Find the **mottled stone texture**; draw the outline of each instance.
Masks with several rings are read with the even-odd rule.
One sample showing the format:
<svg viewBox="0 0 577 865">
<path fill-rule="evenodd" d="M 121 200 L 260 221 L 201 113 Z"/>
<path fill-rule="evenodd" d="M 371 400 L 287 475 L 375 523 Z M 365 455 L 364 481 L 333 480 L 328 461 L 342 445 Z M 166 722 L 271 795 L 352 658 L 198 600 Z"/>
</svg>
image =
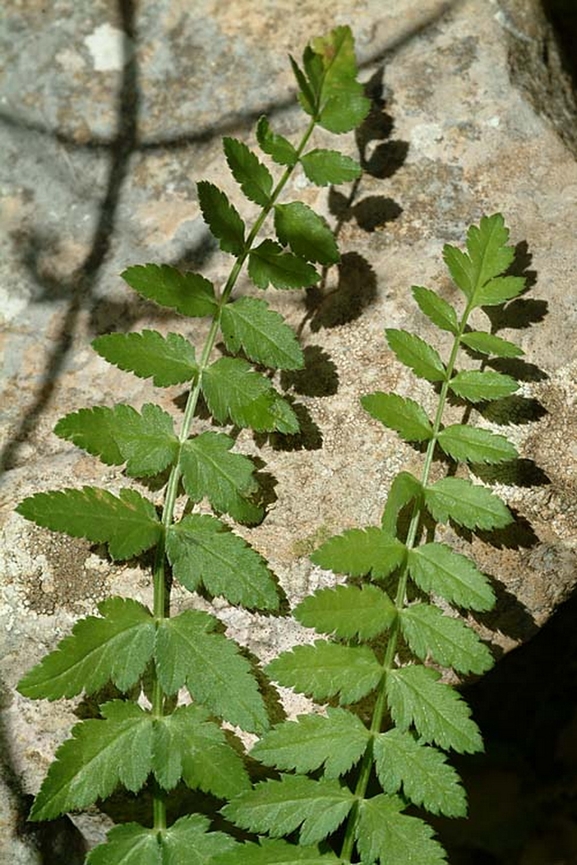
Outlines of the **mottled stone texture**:
<svg viewBox="0 0 577 865">
<path fill-rule="evenodd" d="M 153 326 L 202 336 L 203 326 L 159 311 L 132 296 L 117 275 L 126 265 L 150 261 L 176 263 L 221 281 L 230 263 L 216 248 L 199 215 L 195 180 L 213 179 L 244 207 L 225 168 L 219 137 L 229 133 L 252 143 L 254 120 L 265 110 L 277 130 L 291 136 L 303 127 L 285 54 L 299 54 L 308 37 L 350 22 L 375 109 L 364 133 L 339 141 L 345 152 L 363 159 L 367 171 L 355 189 L 315 190 L 298 171 L 290 190 L 325 214 L 338 229 L 344 260 L 329 277 L 325 299 L 314 293 L 273 292 L 271 301 L 301 333 L 310 368 L 305 375 L 282 377 L 311 418 L 299 448 L 287 451 L 243 433 L 240 443 L 264 460 L 277 497 L 263 526 L 247 534 L 275 568 L 290 599 L 297 599 L 329 577 L 312 568 L 306 556 L 321 539 L 346 527 L 377 522 L 394 471 L 417 464 L 418 456 L 370 420 L 358 405 L 361 393 L 396 388 L 432 406 L 434 395 L 396 363 L 382 339 L 383 326 L 402 326 L 437 340 L 410 298 L 411 283 L 434 285 L 452 296 L 440 255 L 443 242 L 462 243 L 466 227 L 484 213 L 503 212 L 532 287 L 502 334 L 521 342 L 527 357 L 518 368 L 524 387 L 513 418 L 488 417 L 488 422 L 506 423 L 524 458 L 515 477 L 499 477 L 499 488 L 518 513 L 521 529 L 497 550 L 475 540 L 473 553 L 502 586 L 499 610 L 481 624 L 482 634 L 506 650 L 533 635 L 574 587 L 577 467 L 575 233 L 574 103 L 550 31 L 536 2 L 498 0 L 335 0 L 329 4 L 303 0 L 157 1 L 149 3 L 11 0 L 0 24 L 1 239 L 2 401 L 3 478 L 0 613 L 6 774 L 10 791 L 0 838 L 0 861 L 39 863 L 38 845 L 15 831 L 23 794 L 35 791 L 73 716 L 71 707 L 25 701 L 12 691 L 19 675 L 110 592 L 150 600 L 149 574 L 135 563 L 114 567 L 91 545 L 38 530 L 12 512 L 19 499 L 33 491 L 95 482 L 115 491 L 122 478 L 54 437 L 51 430 L 60 415 L 83 406 L 129 398 L 137 406 L 151 397 L 171 408 L 176 392 L 154 393 L 148 385 L 104 364 L 89 348 L 89 340 L 103 331 Z M 264 659 L 304 636 L 283 622 L 220 607 L 218 612 L 239 640 Z M 333 136 L 319 134 L 318 145 L 332 146 Z M 191 602 L 177 591 L 176 604 Z"/>
</svg>

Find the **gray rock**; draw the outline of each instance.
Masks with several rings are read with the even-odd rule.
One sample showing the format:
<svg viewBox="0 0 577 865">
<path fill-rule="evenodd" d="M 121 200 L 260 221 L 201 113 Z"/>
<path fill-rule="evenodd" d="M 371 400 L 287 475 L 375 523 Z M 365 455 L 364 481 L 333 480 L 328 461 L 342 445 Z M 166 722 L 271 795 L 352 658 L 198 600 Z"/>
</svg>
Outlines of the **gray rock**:
<svg viewBox="0 0 577 865">
<path fill-rule="evenodd" d="M 160 313 L 131 295 L 117 275 L 126 265 L 148 261 L 177 263 L 221 280 L 229 266 L 202 225 L 194 184 L 197 179 L 213 179 L 237 200 L 237 190 L 225 172 L 219 137 L 230 133 L 251 142 L 254 120 L 265 109 L 278 130 L 289 135 L 302 129 L 285 53 L 299 54 L 308 37 L 340 23 L 352 23 L 365 80 L 371 80 L 375 101 L 384 100 L 368 139 L 345 137 L 339 145 L 355 157 L 360 147 L 368 169 L 349 202 L 347 189 L 320 193 L 297 174 L 290 190 L 338 223 L 343 265 L 326 283 L 333 300 L 287 292 L 273 293 L 272 302 L 302 334 L 303 344 L 317 371 L 313 380 L 292 382 L 313 423 L 301 450 L 283 451 L 242 434 L 241 444 L 261 457 L 277 481 L 277 500 L 264 524 L 246 536 L 270 561 L 292 601 L 331 578 L 309 564 L 306 555 L 324 538 L 343 529 L 377 522 L 394 472 L 418 463 L 414 452 L 373 423 L 358 405 L 361 393 L 396 388 L 431 405 L 434 395 L 395 362 L 382 337 L 383 326 L 402 326 L 437 341 L 416 308 L 408 289 L 416 282 L 451 290 L 440 256 L 443 242 L 462 243 L 467 226 L 486 213 L 501 211 L 537 280 L 529 292 L 525 326 L 503 332 L 523 345 L 527 365 L 518 425 L 509 427 L 525 461 L 526 476 L 501 480 L 500 489 L 527 525 L 527 546 L 493 548 L 475 540 L 472 550 L 482 567 L 502 582 L 502 602 L 482 633 L 505 652 L 535 633 L 574 587 L 577 461 L 575 396 L 577 300 L 574 287 L 575 105 L 538 2 L 405 0 L 345 2 L 295 5 L 291 0 L 213 2 L 149 4 L 135 20 L 113 13 L 103 0 L 89 5 L 61 0 L 13 5 L 4 17 L 0 37 L 6 64 L 1 81 L 0 138 L 2 149 L 2 274 L 0 294 L 5 362 L 2 378 L 3 478 L 0 607 L 7 767 L 20 792 L 3 798 L 2 861 L 38 863 L 34 845 L 15 834 L 22 795 L 36 791 L 54 752 L 74 721 L 73 704 L 32 703 L 13 692 L 17 679 L 102 598 L 113 592 L 150 602 L 149 574 L 133 565 L 112 566 L 86 543 L 40 531 L 13 513 L 16 503 L 34 491 L 93 483 L 116 490 L 121 476 L 58 440 L 51 432 L 58 417 L 77 408 L 129 398 L 136 406 L 151 398 L 171 409 L 173 392 L 161 393 L 102 362 L 89 347 L 90 338 L 107 330 L 152 326 L 202 335 L 202 327 Z M 219 606 L 217 611 L 235 636 L 265 660 L 306 635 L 285 623 Z M 190 596 L 176 590 L 175 604 L 190 604 Z M 317 143 L 333 146 L 334 138 L 320 134 Z"/>
</svg>

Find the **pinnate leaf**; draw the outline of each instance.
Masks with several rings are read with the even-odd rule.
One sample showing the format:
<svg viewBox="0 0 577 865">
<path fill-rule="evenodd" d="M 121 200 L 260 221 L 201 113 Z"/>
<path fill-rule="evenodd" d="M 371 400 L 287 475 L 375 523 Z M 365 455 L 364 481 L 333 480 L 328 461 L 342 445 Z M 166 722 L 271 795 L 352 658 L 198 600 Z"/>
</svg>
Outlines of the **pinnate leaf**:
<svg viewBox="0 0 577 865">
<path fill-rule="evenodd" d="M 358 637 L 365 640 L 371 639 L 389 628 L 396 616 L 396 608 L 386 593 L 376 586 L 369 584 L 359 587 L 353 585 L 322 589 L 305 598 L 294 611 L 295 618 L 305 626 L 314 628 L 318 632 L 346 639 Z"/>
<path fill-rule="evenodd" d="M 479 288 L 475 294 L 475 306 L 488 306 L 501 304 L 519 295 L 523 290 L 525 286 L 525 280 L 523 277 L 511 276 L 500 276 L 490 280 Z"/>
<path fill-rule="evenodd" d="M 140 333 L 123 334 L 119 333 L 107 334 L 96 338 L 92 343 L 93 348 L 109 362 L 123 370 L 132 372 L 139 377 L 144 378 L 151 377 L 155 386 L 167 386 L 190 381 L 196 378 L 198 371 L 193 345 L 180 334 L 170 333 L 164 336 L 154 330 L 145 330 Z"/>
<path fill-rule="evenodd" d="M 482 463 L 497 464 L 515 459 L 518 455 L 516 448 L 506 437 L 480 428 L 456 424 L 448 427 L 441 431 L 438 436 L 438 441 L 443 450 L 455 460 L 473 463 Z"/>
<path fill-rule="evenodd" d="M 168 265 L 147 264 L 128 267 L 121 275 L 127 283 L 144 297 L 164 306 L 175 309 L 183 315 L 194 317 L 212 316 L 216 311 L 217 305 L 213 284 L 207 279 L 199 274 L 189 272 L 183 273 L 176 268 Z"/>
<path fill-rule="evenodd" d="M 211 232 L 219 241 L 220 248 L 224 251 L 239 257 L 244 252 L 245 246 L 244 234 L 245 230 L 244 223 L 235 207 L 228 199 L 225 193 L 216 186 L 208 181 L 199 181 L 197 185 L 198 198 L 203 217 Z"/>
<path fill-rule="evenodd" d="M 435 606 L 423 603 L 417 603 L 403 609 L 400 615 L 402 633 L 411 649 L 418 658 L 425 660 L 429 657 L 438 664 L 452 668 L 461 673 L 471 673 L 480 674 L 486 672 L 493 664 L 491 653 L 472 628 L 466 625 L 462 620 L 445 615 Z"/>
<path fill-rule="evenodd" d="M 153 769 L 155 776 L 162 787 L 167 790 L 173 789 L 182 777 L 190 789 L 200 789 L 221 798 L 227 798 L 237 795 L 251 786 L 242 759 L 227 742 L 223 731 L 219 725 L 209 720 L 207 711 L 196 705 L 178 706 L 174 712 L 156 721 L 154 726 Z"/>
<path fill-rule="evenodd" d="M 486 577 L 467 556 L 454 552 L 448 545 L 436 542 L 432 542 L 413 549 L 409 553 L 408 561 L 411 578 L 423 591 L 437 594 L 446 600 L 462 608 L 475 610 L 480 612 L 489 610 L 495 605 L 495 596 Z"/>
<path fill-rule="evenodd" d="M 444 247 L 443 256 L 456 283 L 470 300 L 476 305 L 482 305 L 476 301 L 485 284 L 508 268 L 514 259 L 514 249 L 507 245 L 509 234 L 501 214 L 494 214 L 493 216 L 481 218 L 479 226 L 470 226 L 467 237 L 467 254 L 450 245 Z"/>
<path fill-rule="evenodd" d="M 115 826 L 107 834 L 107 841 L 100 844 L 90 851 L 86 859 L 86 865 L 131 865 L 164 865 L 162 845 L 157 830 L 146 828 L 136 823 L 127 823 Z"/>
<path fill-rule="evenodd" d="M 514 343 L 489 333 L 473 331 L 461 336 L 461 342 L 475 351 L 488 355 L 494 355 L 498 357 L 519 357 L 524 354 L 523 350 Z"/>
<path fill-rule="evenodd" d="M 518 389 L 518 382 L 511 376 L 491 371 L 466 370 L 458 373 L 452 378 L 449 385 L 452 391 L 459 396 L 474 403 L 499 399 L 510 395 Z"/>
<path fill-rule="evenodd" d="M 87 855 L 87 865 L 212 865 L 215 857 L 224 853 L 236 845 L 231 837 L 220 832 L 208 832 L 209 822 L 207 818 L 196 814 L 182 817 L 168 828 L 162 830 L 145 828 L 135 823 L 122 824 L 114 827 L 108 834 L 107 842 L 96 847 Z"/>
<path fill-rule="evenodd" d="M 300 841 L 304 845 L 317 843 L 337 829 L 349 812 L 355 800 L 351 791 L 342 787 L 336 780 L 328 779 L 314 780 L 303 776 L 285 775 L 279 780 L 269 780 L 258 784 L 251 790 L 237 797 L 222 809 L 223 814 L 241 828 L 260 833 L 267 832 L 277 837 L 291 833 L 300 827 Z"/>
<path fill-rule="evenodd" d="M 138 681 L 153 653 L 155 637 L 155 624 L 150 612 L 146 607 L 135 600 L 112 597 L 98 604 L 99 617 L 91 616 L 80 620 L 73 627 L 72 634 L 61 641 L 55 650 L 47 655 L 20 680 L 18 687 L 20 693 L 32 699 L 45 698 L 50 700 L 73 697 L 81 693 L 91 694 L 103 687 L 108 681 L 112 681 L 121 691 L 125 691 Z"/>
<path fill-rule="evenodd" d="M 314 58 L 320 62 L 307 62 L 307 50 L 304 55 L 305 65 L 309 74 L 309 80 L 314 79 L 319 97 L 318 103 L 320 108 L 319 125 L 337 134 L 349 131 L 357 127 L 364 119 L 370 108 L 370 101 L 364 96 L 363 87 L 356 79 L 358 70 L 354 50 L 354 40 L 349 26 L 339 26 L 323 37 L 318 37 L 310 42 Z"/>
<path fill-rule="evenodd" d="M 416 401 L 409 398 L 404 398 L 397 394 L 378 392 L 361 397 L 361 402 L 366 411 L 374 418 L 382 423 L 387 427 L 396 431 L 406 441 L 426 441 L 432 437 L 432 427 L 426 413 Z"/>
<path fill-rule="evenodd" d="M 223 144 L 225 155 L 233 176 L 247 198 L 262 207 L 266 207 L 269 203 L 273 185 L 273 178 L 265 165 L 261 163 L 257 156 L 240 140 L 229 137 L 224 137 Z"/>
<path fill-rule="evenodd" d="M 433 828 L 421 819 L 401 813 L 404 804 L 396 797 L 381 794 L 360 803 L 358 824 L 356 830 L 357 843 L 363 862 L 372 863 L 378 861 L 384 865 L 407 865 L 413 863 L 420 865 L 443 865 L 446 861 L 446 854 L 442 846 L 433 838 Z"/>
<path fill-rule="evenodd" d="M 325 220 L 302 202 L 293 202 L 285 204 L 276 204 L 274 211 L 275 230 L 280 243 L 284 246 L 288 245 L 295 254 L 309 261 L 327 265 L 336 263 L 340 257 L 337 245 L 334 236 Z"/>
<path fill-rule="evenodd" d="M 440 675 L 437 671 L 418 665 L 410 665 L 387 672 L 386 687 L 387 698 L 391 716 L 399 730 L 405 731 L 413 725 L 422 741 L 428 743 L 432 742 L 445 749 L 453 749 L 459 753 L 472 753 L 482 750 L 482 742 L 477 725 L 470 719 L 470 709 L 457 692 L 450 686 L 439 682 Z"/>
<path fill-rule="evenodd" d="M 296 150 L 292 144 L 286 138 L 279 134 L 273 132 L 266 116 L 261 116 L 257 124 L 256 131 L 257 140 L 263 152 L 270 156 L 278 164 L 293 167 L 299 158 Z"/>
<path fill-rule="evenodd" d="M 221 317 L 221 328 L 227 349 L 234 354 L 242 350 L 253 361 L 268 367 L 280 369 L 301 369 L 304 364 L 303 354 L 293 330 L 287 325 L 280 314 L 270 309 L 264 300 L 248 297 L 242 297 L 237 300 L 224 306 Z"/>
<path fill-rule="evenodd" d="M 300 162 L 307 177 L 311 182 L 319 186 L 325 186 L 331 184 L 338 185 L 358 178 L 362 172 L 360 164 L 355 160 L 337 151 L 321 149 L 315 149 L 300 157 Z"/>
<path fill-rule="evenodd" d="M 420 286 L 412 286 L 412 292 L 414 297 L 422 312 L 438 327 L 455 335 L 457 334 L 459 329 L 457 315 L 453 307 L 435 292 L 427 288 Z"/>
<path fill-rule="evenodd" d="M 384 791 L 390 794 L 398 793 L 403 788 L 404 796 L 417 806 L 421 806 L 434 814 L 442 814 L 448 817 L 465 817 L 467 813 L 466 796 L 458 775 L 454 768 L 447 764 L 447 755 L 431 746 L 418 741 L 409 733 L 393 728 L 387 732 L 376 736 L 373 745 L 373 750 L 377 774 Z"/>
<path fill-rule="evenodd" d="M 118 497 L 103 489 L 86 486 L 79 490 L 71 489 L 36 494 L 23 500 L 15 510 L 23 516 L 41 526 L 76 537 L 82 537 L 94 543 L 107 543 L 111 557 L 115 559 L 127 559 L 137 555 L 155 545 L 162 534 L 162 526 L 156 515 L 153 504 L 134 490 L 122 489 Z"/>
<path fill-rule="evenodd" d="M 100 706 L 103 720 L 88 720 L 76 725 L 72 731 L 72 738 L 65 741 L 60 747 L 36 798 L 30 816 L 30 820 L 47 820 L 52 819 L 67 811 L 85 807 L 100 798 L 107 798 L 120 782 L 132 793 L 141 789 L 152 767 L 152 745 L 153 735 L 152 718 L 149 714 L 133 703 L 116 700 Z"/>
<path fill-rule="evenodd" d="M 284 251 L 280 245 L 270 239 L 266 239 L 249 252 L 248 267 L 249 276 L 258 288 L 266 289 L 270 283 L 277 289 L 288 289 L 308 287 L 320 281 L 320 275 L 314 267 L 302 257 Z"/>
<path fill-rule="evenodd" d="M 225 434 L 207 431 L 189 440 L 183 445 L 181 453 L 181 464 L 184 488 L 190 499 L 196 503 L 206 496 L 216 511 L 228 513 L 240 522 L 257 523 L 262 517 L 262 509 L 251 502 L 250 497 L 258 489 L 254 474 L 254 465 L 249 458 L 241 454 L 231 453 L 231 449 L 234 445 L 234 440 Z"/>
<path fill-rule="evenodd" d="M 159 680 L 166 694 L 173 694 L 185 684 L 195 700 L 203 704 L 213 713 L 249 732 L 260 732 L 269 727 L 266 710 L 249 662 L 239 652 L 239 648 L 233 641 L 214 631 L 218 623 L 214 617 L 200 611 L 187 610 L 169 619 L 162 620 L 158 630 L 155 656 Z"/>
<path fill-rule="evenodd" d="M 249 427 L 257 431 L 271 431 L 276 430 L 282 433 L 293 434 L 299 431 L 298 420 L 287 402 L 280 397 L 267 377 L 254 371 L 247 362 L 239 358 L 223 357 L 213 363 L 205 370 L 202 380 L 203 392 L 212 414 L 219 422 L 224 423 L 229 420 L 241 427 Z"/>
<path fill-rule="evenodd" d="M 446 375 L 446 371 L 442 361 L 437 351 L 421 338 L 415 335 L 399 329 L 387 328 L 385 332 L 390 348 L 401 362 L 412 369 L 417 376 L 432 382 L 443 381 Z"/>
<path fill-rule="evenodd" d="M 356 576 L 370 574 L 377 579 L 387 576 L 404 562 L 407 547 L 389 533 L 377 527 L 370 527 L 366 529 L 349 529 L 342 534 L 331 538 L 312 554 L 311 561 L 323 568 L 330 569 L 335 573 Z"/>
<path fill-rule="evenodd" d="M 396 475 L 391 486 L 383 513 L 382 518 L 382 527 L 383 531 L 391 536 L 395 536 L 397 529 L 397 523 L 399 515 L 404 508 L 412 502 L 417 503 L 421 502 L 423 495 L 423 485 L 410 472 L 402 471 Z"/>
<path fill-rule="evenodd" d="M 299 865 L 303 862 L 314 865 L 345 865 L 344 860 L 338 858 L 332 853 L 321 853 L 317 846 L 297 846 L 280 839 L 273 839 L 261 838 L 258 843 L 245 843 L 241 845 L 237 845 L 228 853 L 216 856 L 210 865 Z"/>
<path fill-rule="evenodd" d="M 358 762 L 369 742 L 371 734 L 359 718 L 345 710 L 337 708 L 327 708 L 327 716 L 312 714 L 298 716 L 297 721 L 286 721 L 266 733 L 253 747 L 251 754 L 264 764 L 282 770 L 296 770 L 300 775 L 322 768 L 326 778 L 337 778 L 346 773 Z"/>
<path fill-rule="evenodd" d="M 437 522 L 446 523 L 451 520 L 470 529 L 482 529 L 487 530 L 502 528 L 512 522 L 511 513 L 501 499 L 487 488 L 461 478 L 445 477 L 425 489 L 425 503 L 428 510 Z"/>
<path fill-rule="evenodd" d="M 500 212 L 488 217 L 482 217 L 478 227 L 474 225 L 469 227 L 467 235 L 467 250 L 474 267 L 475 282 L 479 287 L 485 285 L 487 281 L 497 276 L 507 269 L 512 264 L 515 255 L 514 248 L 506 244 L 509 238 L 509 231 L 505 226 L 503 217 Z"/>
<path fill-rule="evenodd" d="M 231 604 L 241 604 L 247 608 L 274 609 L 278 608 L 278 596 L 276 586 L 263 558 L 219 520 L 209 515 L 193 514 L 184 517 L 181 521 L 168 529 L 166 543 L 167 554 L 176 578 L 191 591 L 195 591 L 201 583 L 212 595 L 225 597 Z"/>
<path fill-rule="evenodd" d="M 230 836 L 221 832 L 208 832 L 209 822 L 204 816 L 194 814 L 182 817 L 169 827 L 159 833 L 163 847 L 164 858 L 161 865 L 212 865 L 214 857 L 232 849 L 234 842 Z"/>
<path fill-rule="evenodd" d="M 103 460 L 106 464 L 119 464 L 126 462 L 126 471 L 129 476 L 140 477 L 157 474 L 173 462 L 178 452 L 178 440 L 174 432 L 173 420 L 169 414 L 154 404 L 144 404 L 141 414 L 129 405 L 119 404 L 111 408 L 101 407 L 80 410 L 62 418 L 55 427 L 55 433 Z"/>
<path fill-rule="evenodd" d="M 267 674 L 282 685 L 321 700 L 339 695 L 339 703 L 344 704 L 355 702 L 370 693 L 377 685 L 382 677 L 383 671 L 373 652 L 367 646 L 346 646 L 318 639 L 314 644 L 297 646 L 292 650 L 283 653 L 267 665 Z"/>
</svg>

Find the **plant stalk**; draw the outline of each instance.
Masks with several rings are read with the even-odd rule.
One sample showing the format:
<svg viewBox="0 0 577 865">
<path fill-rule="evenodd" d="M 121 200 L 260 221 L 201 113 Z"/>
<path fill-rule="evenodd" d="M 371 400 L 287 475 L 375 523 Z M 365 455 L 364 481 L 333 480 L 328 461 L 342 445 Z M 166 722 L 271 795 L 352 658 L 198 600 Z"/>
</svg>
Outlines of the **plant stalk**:
<svg viewBox="0 0 577 865">
<path fill-rule="evenodd" d="M 299 161 L 286 168 L 271 195 L 270 202 L 262 210 L 248 235 L 244 251 L 235 261 L 219 298 L 218 309 L 214 316 L 200 356 L 196 379 L 189 393 L 183 416 L 179 439 L 180 450 L 188 439 L 202 387 L 202 376 L 208 365 L 220 328 L 221 313 L 227 303 L 240 275 L 244 264 L 259 232 Z M 163 535 L 156 548 L 153 570 L 153 609 L 155 618 L 159 620 L 170 617 L 170 588 L 166 573 L 165 536 L 174 521 L 174 515 L 182 471 L 180 464 L 180 451 L 172 467 L 168 478 L 162 515 Z M 162 717 L 164 713 L 165 696 L 157 676 L 156 669 L 153 668 L 152 714 L 156 717 Z M 166 809 L 164 797 L 155 790 L 153 794 L 154 830 L 166 829 Z M 312 117 L 297 149 L 297 155 L 300 157 L 317 123 L 317 116 Z"/>
<path fill-rule="evenodd" d="M 421 484 L 424 488 L 428 483 L 438 436 L 441 428 L 450 381 L 453 375 L 461 338 L 465 330 L 469 316 L 473 307 L 473 292 L 461 319 L 446 367 L 446 374 L 440 390 L 438 403 L 433 425 L 433 433 L 428 443 L 421 478 Z M 348 819 L 340 857 L 350 863 L 353 852 L 359 815 L 358 802 L 365 798 L 373 764 L 372 738 L 364 752 L 354 793 L 357 800 L 351 811 Z M 386 685 L 387 675 L 393 668 L 399 637 L 400 626 L 398 616 L 392 624 L 382 666 L 383 673 L 377 689 L 377 694 L 370 727 L 373 737 L 381 732 L 386 711 Z M 413 549 L 416 544 L 423 508 L 417 500 L 414 504 L 405 544 L 408 550 Z M 406 597 L 408 577 L 408 566 L 406 562 L 400 572 L 395 601 L 396 610 L 400 613 L 406 603 Z"/>
</svg>

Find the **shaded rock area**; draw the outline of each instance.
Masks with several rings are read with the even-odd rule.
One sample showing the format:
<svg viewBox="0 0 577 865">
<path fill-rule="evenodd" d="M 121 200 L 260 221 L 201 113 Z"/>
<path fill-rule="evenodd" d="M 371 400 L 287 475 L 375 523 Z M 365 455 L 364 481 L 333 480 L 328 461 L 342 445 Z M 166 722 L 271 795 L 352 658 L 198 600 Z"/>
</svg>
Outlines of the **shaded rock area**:
<svg viewBox="0 0 577 865">
<path fill-rule="evenodd" d="M 230 133 L 252 144 L 254 121 L 265 111 L 277 131 L 289 136 L 303 128 L 285 54 L 299 55 L 307 39 L 338 24 L 351 24 L 373 110 L 363 130 L 339 143 L 366 171 L 355 187 L 317 191 L 298 173 L 289 191 L 325 214 L 337 232 L 344 258 L 319 291 L 274 293 L 269 299 L 301 334 L 308 369 L 279 381 L 302 407 L 303 435 L 290 442 L 242 435 L 239 442 L 266 463 L 272 501 L 266 521 L 246 536 L 269 560 L 293 603 L 329 578 L 306 558 L 320 540 L 347 527 L 378 522 L 390 480 L 399 468 L 417 466 L 419 455 L 387 434 L 360 409 L 359 396 L 374 389 L 399 389 L 431 407 L 435 395 L 396 363 L 382 336 L 383 326 L 404 327 L 438 341 L 412 302 L 411 284 L 433 285 L 452 297 L 440 255 L 444 242 L 462 243 L 467 226 L 485 213 L 503 212 L 531 289 L 498 325 L 500 334 L 518 341 L 527 354 L 515 370 L 524 386 L 505 414 L 482 417 L 482 423 L 505 425 L 523 456 L 510 474 L 482 479 L 498 485 L 519 518 L 498 549 L 476 539 L 472 552 L 483 569 L 494 576 L 500 601 L 497 611 L 478 625 L 504 659 L 468 692 L 489 742 L 487 758 L 463 765 L 472 799 L 472 820 L 440 827 L 457 865 L 559 865 L 577 862 L 577 789 L 574 739 L 575 613 L 577 494 L 575 223 L 577 190 L 575 89 L 565 26 L 560 49 L 554 27 L 567 20 L 559 0 L 435 0 L 336 0 L 329 4 L 293 0 L 168 2 L 15 0 L 0 23 L 1 260 L 0 265 L 2 478 L 0 570 L 0 621 L 3 692 L 2 758 L 7 794 L 0 796 L 0 861 L 26 865 L 75 864 L 102 832 L 99 822 L 63 820 L 31 832 L 23 825 L 28 801 L 74 719 L 74 705 L 31 703 L 13 692 L 19 676 L 111 592 L 151 601 L 146 567 L 134 561 L 114 568 L 98 548 L 34 528 L 12 511 L 32 491 L 95 483 L 115 491 L 123 478 L 53 436 L 57 418 L 78 408 L 127 398 L 137 406 L 152 398 L 170 409 L 178 390 L 161 392 L 103 363 L 88 346 L 96 334 L 152 326 L 202 336 L 202 327 L 139 302 L 117 276 L 127 265 L 149 261 L 177 264 L 221 281 L 228 267 L 200 218 L 194 181 L 212 179 L 244 207 L 226 171 L 219 138 Z M 264 660 L 307 635 L 284 622 L 217 605 L 217 612 L 237 639 Z M 333 136 L 318 134 L 317 146 L 333 146 Z M 175 605 L 190 604 L 190 596 L 176 590 Z"/>
</svg>

